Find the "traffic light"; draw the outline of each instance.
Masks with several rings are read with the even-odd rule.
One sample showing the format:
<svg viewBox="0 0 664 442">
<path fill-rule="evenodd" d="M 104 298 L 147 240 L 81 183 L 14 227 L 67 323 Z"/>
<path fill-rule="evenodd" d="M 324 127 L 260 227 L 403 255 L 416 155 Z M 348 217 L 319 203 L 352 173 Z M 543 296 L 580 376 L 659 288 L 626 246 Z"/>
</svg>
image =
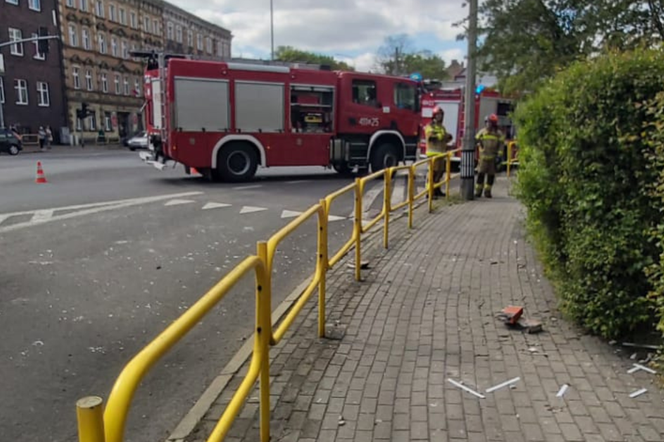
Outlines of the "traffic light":
<svg viewBox="0 0 664 442">
<path fill-rule="evenodd" d="M 76 111 L 77 118 L 81 120 L 85 118 L 89 115 L 88 104 L 86 103 L 82 103 L 81 108 Z"/>
<path fill-rule="evenodd" d="M 38 49 L 39 53 L 44 55 L 48 54 L 49 50 L 49 40 L 44 39 L 46 40 L 38 40 Z M 48 33 L 48 29 L 45 27 L 39 27 L 39 29 L 38 33 L 39 37 L 45 37 L 49 35 Z"/>
</svg>

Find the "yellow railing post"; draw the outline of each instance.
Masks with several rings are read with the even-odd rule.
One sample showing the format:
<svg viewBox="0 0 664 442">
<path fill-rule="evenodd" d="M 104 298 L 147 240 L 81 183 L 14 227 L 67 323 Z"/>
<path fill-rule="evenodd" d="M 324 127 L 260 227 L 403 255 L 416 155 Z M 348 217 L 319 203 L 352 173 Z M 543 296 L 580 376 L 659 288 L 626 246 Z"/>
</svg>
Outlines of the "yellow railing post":
<svg viewBox="0 0 664 442">
<path fill-rule="evenodd" d="M 323 217 L 319 216 L 318 225 L 318 265 L 317 269 L 320 273 L 320 278 L 318 291 L 319 301 L 318 335 L 320 339 L 325 337 L 326 310 L 326 276 L 328 268 L 328 237 L 327 228 L 329 212 L 329 208 L 325 199 L 321 199 L 320 204 L 323 209 Z"/>
<path fill-rule="evenodd" d="M 361 281 L 361 244 L 362 222 L 362 202 L 363 186 L 360 178 L 356 178 L 356 182 L 355 209 L 354 237 L 355 239 L 355 278 L 357 282 Z"/>
<path fill-rule="evenodd" d="M 433 212 L 433 200 L 435 188 L 434 177 L 434 162 L 437 157 L 433 156 L 429 157 L 428 168 L 428 209 L 429 213 Z"/>
<path fill-rule="evenodd" d="M 76 404 L 76 408 L 78 427 L 78 438 L 79 442 L 105 442 L 103 415 L 103 402 L 102 398 L 95 396 L 89 396 L 78 400 Z"/>
<path fill-rule="evenodd" d="M 415 183 L 415 179 L 416 169 L 414 165 L 409 168 L 408 183 L 408 228 L 411 229 L 413 228 L 413 219 L 414 203 L 415 189 L 414 191 Z"/>
<path fill-rule="evenodd" d="M 270 339 L 272 335 L 271 312 L 271 303 L 267 302 L 271 297 L 271 280 L 268 276 L 268 270 L 267 266 L 268 256 L 268 246 L 266 241 L 257 242 L 257 254 L 263 264 L 263 269 L 259 269 L 256 273 L 256 342 L 255 347 L 259 354 L 255 356 L 259 358 L 260 370 L 260 401 L 259 406 L 260 438 L 261 442 L 270 442 L 270 378 L 269 351 Z"/>
<path fill-rule="evenodd" d="M 393 170 L 392 168 L 387 168 L 389 169 L 385 169 L 384 182 L 384 205 L 383 209 L 384 213 L 384 248 L 387 249 L 389 240 L 389 225 L 391 206 L 391 182 Z"/>
<path fill-rule="evenodd" d="M 450 195 L 450 191 L 451 171 L 451 159 L 452 153 L 448 152 L 446 156 L 446 179 L 445 186 L 446 190 L 445 195 L 446 193 L 446 199 L 449 199 Z"/>
</svg>

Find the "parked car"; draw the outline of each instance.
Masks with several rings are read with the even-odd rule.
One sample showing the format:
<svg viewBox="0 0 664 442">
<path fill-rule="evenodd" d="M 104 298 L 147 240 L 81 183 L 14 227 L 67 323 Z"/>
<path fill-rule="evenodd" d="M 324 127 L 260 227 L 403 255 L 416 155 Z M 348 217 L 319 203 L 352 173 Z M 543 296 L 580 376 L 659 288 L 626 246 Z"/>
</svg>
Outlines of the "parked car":
<svg viewBox="0 0 664 442">
<path fill-rule="evenodd" d="M 11 155 L 17 155 L 22 149 L 22 143 L 20 139 L 10 130 L 5 128 L 0 128 L 0 152 L 5 152 Z"/>
<path fill-rule="evenodd" d="M 131 151 L 135 151 L 137 149 L 147 149 L 148 145 L 148 139 L 146 131 L 143 131 L 139 133 L 128 139 L 127 145 Z"/>
</svg>

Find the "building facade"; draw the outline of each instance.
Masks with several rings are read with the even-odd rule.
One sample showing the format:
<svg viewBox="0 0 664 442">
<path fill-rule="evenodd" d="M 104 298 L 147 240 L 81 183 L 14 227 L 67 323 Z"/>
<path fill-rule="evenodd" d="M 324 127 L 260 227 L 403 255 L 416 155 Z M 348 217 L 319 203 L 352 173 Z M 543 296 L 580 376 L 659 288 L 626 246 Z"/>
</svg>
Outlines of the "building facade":
<svg viewBox="0 0 664 442">
<path fill-rule="evenodd" d="M 82 138 L 87 142 L 118 142 L 142 130 L 143 80 L 144 60 L 131 58 L 131 50 L 160 50 L 163 46 L 162 32 L 163 12 L 163 2 L 156 0 L 60 0 L 61 31 L 63 42 L 63 69 L 67 103 L 66 113 L 70 130 L 75 136 L 75 142 Z M 82 108 L 84 102 L 91 114 L 82 121 L 77 118 L 77 110 Z"/>
<path fill-rule="evenodd" d="M 163 24 L 164 30 L 165 52 L 192 55 L 198 58 L 221 59 L 231 58 L 231 50 L 232 35 L 230 31 L 206 21 L 171 4 L 166 2 L 164 6 Z"/>
<path fill-rule="evenodd" d="M 19 132 L 36 134 L 40 126 L 51 126 L 56 143 L 59 139 L 60 131 L 67 123 L 62 111 L 65 106 L 61 59 L 62 49 L 59 40 L 50 40 L 48 54 L 40 54 L 36 42 L 20 43 L 0 48 L 0 52 L 4 61 L 4 73 L 0 73 L 0 101 L 5 126 L 16 125 Z M 34 37 L 38 35 L 39 27 L 45 27 L 49 35 L 58 35 L 58 18 L 57 14 L 58 0 L 1 0 L 0 5 L 0 43 Z"/>
</svg>

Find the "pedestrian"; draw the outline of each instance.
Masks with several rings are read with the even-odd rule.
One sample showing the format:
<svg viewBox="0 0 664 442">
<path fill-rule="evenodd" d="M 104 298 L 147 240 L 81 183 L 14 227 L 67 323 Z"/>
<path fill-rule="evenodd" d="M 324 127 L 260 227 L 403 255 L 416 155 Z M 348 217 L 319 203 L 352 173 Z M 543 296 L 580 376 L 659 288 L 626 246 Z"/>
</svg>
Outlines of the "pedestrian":
<svg viewBox="0 0 664 442">
<path fill-rule="evenodd" d="M 433 183 L 438 183 L 442 178 L 445 171 L 445 166 L 444 155 L 447 150 L 447 145 L 452 139 L 451 134 L 448 134 L 443 124 L 444 116 L 444 112 L 441 107 L 435 106 L 433 110 L 432 121 L 425 127 L 426 147 L 426 151 L 427 157 L 436 157 L 433 161 Z M 434 189 L 434 197 L 445 196 L 444 192 L 439 188 Z"/>
<path fill-rule="evenodd" d="M 46 128 L 45 132 L 46 134 L 46 144 L 47 150 L 51 150 L 52 146 L 53 138 L 52 130 L 49 124 Z"/>
<path fill-rule="evenodd" d="M 38 134 L 38 136 L 40 148 L 43 152 L 45 146 L 46 140 L 46 134 L 45 130 L 43 126 L 40 126 L 39 129 Z"/>
<path fill-rule="evenodd" d="M 479 167 L 475 195 L 478 198 L 482 196 L 482 191 L 484 191 L 484 196 L 488 198 L 492 198 L 492 187 L 495 181 L 496 167 L 496 158 L 502 150 L 505 143 L 505 137 L 498 128 L 498 117 L 494 113 L 485 118 L 485 127 L 477 133 L 476 138 L 479 145 L 480 151 Z"/>
</svg>

